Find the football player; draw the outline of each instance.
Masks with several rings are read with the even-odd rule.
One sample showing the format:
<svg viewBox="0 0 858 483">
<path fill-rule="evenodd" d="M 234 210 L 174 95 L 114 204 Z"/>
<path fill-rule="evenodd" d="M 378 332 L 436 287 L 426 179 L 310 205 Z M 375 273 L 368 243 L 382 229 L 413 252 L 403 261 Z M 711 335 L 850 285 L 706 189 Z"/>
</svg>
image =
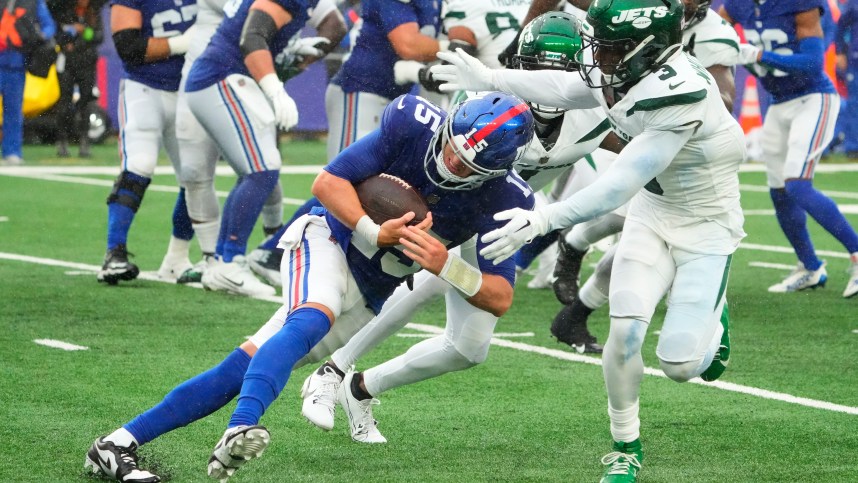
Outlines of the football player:
<svg viewBox="0 0 858 483">
<path fill-rule="evenodd" d="M 154 172 L 161 145 L 165 148 L 178 177 L 180 172 L 178 151 L 175 133 L 175 109 L 184 53 L 188 50 L 191 31 L 197 9 L 195 0 L 158 0 L 154 1 L 132 0 L 111 0 L 111 29 L 117 52 L 123 63 L 124 77 L 120 85 L 119 112 L 119 154 L 122 169 L 107 200 L 108 216 L 107 251 L 102 268 L 97 275 L 98 281 L 114 285 L 121 280 L 133 280 L 139 275 L 139 267 L 128 261 L 127 242 L 128 232 Z M 173 214 L 173 231 L 168 251 L 159 273 L 168 278 L 175 272 L 180 273 L 191 265 L 188 259 L 189 241 L 194 234 L 187 212 L 184 189 L 180 188 Z"/>
<path fill-rule="evenodd" d="M 225 18 L 204 51 L 192 66 L 186 80 L 185 88 L 188 106 L 207 133 L 217 144 L 222 155 L 240 177 L 224 204 L 220 230 L 216 247 L 217 261 L 206 268 L 201 280 L 205 288 L 244 295 L 274 295 L 275 289 L 259 281 L 248 268 L 244 255 L 248 238 L 266 200 L 279 180 L 281 157 L 276 143 L 277 129 L 290 130 L 298 121 L 298 112 L 294 101 L 285 91 L 279 68 L 284 67 L 277 58 L 304 26 L 317 2 L 313 0 L 229 0 L 223 7 Z M 330 44 L 317 46 L 321 50 L 330 48 Z M 326 1 L 326 7 L 332 10 L 336 7 Z M 328 12 L 318 12 L 323 18 Z"/>
<path fill-rule="evenodd" d="M 283 265 L 284 304 L 265 325 L 217 366 L 176 387 L 160 403 L 109 435 L 95 440 L 87 455 L 87 465 L 120 481 L 158 482 L 158 477 L 137 467 L 136 448 L 160 435 L 208 415 L 238 396 L 238 404 L 223 438 L 217 444 L 209 464 L 209 475 L 222 481 L 230 477 L 245 461 L 261 455 L 269 441 L 267 429 L 257 424 L 263 412 L 284 387 L 296 361 L 320 361 L 345 342 L 377 313 L 395 287 L 424 267 L 464 295 L 462 301 L 500 317 L 511 304 L 515 272 L 512 261 L 494 264 L 480 257 L 475 267 L 447 250 L 501 225 L 488 214 L 509 207 L 532 208 L 532 191 L 511 169 L 531 138 L 533 129 L 531 112 L 519 98 L 501 93 L 489 93 L 456 106 L 449 115 L 420 97 L 401 95 L 384 111 L 380 127 L 339 154 L 316 179 L 312 192 L 325 205 L 293 223 L 279 243 L 288 253 Z M 376 225 L 363 210 L 352 184 L 381 173 L 399 176 L 425 197 L 432 213 L 414 227 L 406 227 L 414 213 Z M 370 399 L 349 401 L 351 411 L 367 410 Z"/>
<path fill-rule="evenodd" d="M 537 235 L 599 216 L 631 200 L 615 259 L 610 294 L 611 324 L 602 357 L 614 449 L 601 460 L 605 466 L 602 482 L 635 482 L 644 458 L 640 439 L 639 394 L 644 365 L 640 352 L 648 325 L 660 299 L 669 292 L 668 308 L 656 351 L 662 370 L 671 379 L 681 382 L 699 376 L 712 381 L 721 375 L 728 360 L 730 343 L 726 317 L 722 319 L 731 256 L 745 234 L 739 198 L 738 168 L 745 158 L 742 129 L 725 108 L 715 80 L 698 61 L 683 51 L 681 30 L 684 8 L 681 0 L 596 0 L 590 5 L 582 33 L 586 44 L 580 55 L 581 79 L 562 72 L 531 73 L 507 70 L 491 70 L 461 52 L 439 55 L 454 65 L 432 67 L 435 77 L 451 81 L 441 89 L 500 89 L 515 92 L 535 102 L 571 108 L 602 106 L 614 131 L 629 142 L 608 170 L 591 185 L 563 201 L 532 211 L 516 209 L 495 215 L 498 220 L 510 220 L 504 227 L 481 238 L 491 244 L 480 253 L 500 263 Z"/>
<path fill-rule="evenodd" d="M 814 172 L 823 152 L 832 139 L 841 101 L 832 83 L 823 70 L 824 43 L 820 17 L 826 7 L 825 0 L 795 0 L 772 2 L 727 0 L 719 11 L 728 22 L 742 24 L 749 44 L 741 44 L 739 63 L 746 64 L 774 99 L 767 112 L 762 131 L 762 148 L 767 170 L 767 179 L 778 222 L 798 257 L 797 268 L 782 281 L 769 287 L 770 292 L 792 292 L 825 285 L 827 278 L 825 262 L 817 257 L 806 224 L 808 214 L 845 247 L 851 258 L 850 278 L 842 296 L 848 298 L 858 294 L 858 235 L 832 199 L 813 187 Z"/>
</svg>

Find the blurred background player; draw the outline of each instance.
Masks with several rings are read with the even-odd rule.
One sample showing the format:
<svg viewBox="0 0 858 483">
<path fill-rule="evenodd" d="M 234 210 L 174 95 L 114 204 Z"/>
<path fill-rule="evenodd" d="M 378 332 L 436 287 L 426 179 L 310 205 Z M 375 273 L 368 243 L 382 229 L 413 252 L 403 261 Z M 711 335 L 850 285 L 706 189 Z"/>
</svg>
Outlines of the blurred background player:
<svg viewBox="0 0 858 483">
<path fill-rule="evenodd" d="M 848 158 L 858 158 L 858 0 L 846 0 L 841 2 L 841 14 L 837 24 L 835 40 L 838 70 L 844 74 L 849 98 L 845 100 L 846 106 L 841 112 L 844 139 L 843 148 Z"/>
<path fill-rule="evenodd" d="M 111 0 L 111 29 L 114 42 L 123 64 L 124 76 L 120 84 L 119 117 L 119 150 L 121 171 L 107 200 L 108 208 L 107 251 L 103 265 L 97 276 L 98 281 L 114 285 L 121 280 L 134 280 L 140 271 L 136 265 L 128 261 L 127 238 L 130 227 L 153 175 L 161 147 L 165 149 L 179 179 L 180 170 L 179 157 L 175 131 L 175 110 L 184 54 L 189 48 L 189 30 L 193 24 L 197 9 L 195 0 Z M 173 230 L 166 258 L 178 259 L 181 263 L 173 264 L 167 278 L 174 279 L 191 265 L 188 259 L 189 242 L 194 234 L 185 204 L 184 189 L 180 188 L 173 214 Z"/>
<path fill-rule="evenodd" d="M 840 99 L 831 81 L 823 70 L 824 41 L 820 18 L 826 7 L 825 0 L 789 0 L 761 2 L 726 0 L 719 13 L 729 22 L 742 25 L 749 44 L 741 44 L 738 63 L 749 65 L 750 72 L 756 76 L 774 99 L 767 112 L 762 129 L 762 148 L 767 170 L 767 179 L 778 222 L 797 255 L 797 268 L 782 281 L 769 287 L 770 292 L 792 292 L 825 285 L 828 279 L 825 263 L 817 257 L 806 223 L 808 214 L 843 245 L 850 255 L 852 264 L 848 283 L 843 293 L 847 298 L 858 294 L 858 236 L 835 202 L 813 186 L 813 177 L 823 152 L 832 139 L 839 110 Z"/>
<path fill-rule="evenodd" d="M 294 101 L 286 92 L 278 70 L 280 66 L 277 57 L 301 31 L 314 8 L 323 19 L 335 6 L 329 2 L 319 4 L 302 0 L 249 0 L 244 2 L 230 1 L 223 8 L 225 18 L 204 51 L 194 63 L 187 77 L 185 88 L 190 109 L 207 133 L 217 144 L 222 155 L 239 176 L 224 205 L 216 248 L 217 261 L 206 268 L 201 281 L 206 289 L 245 295 L 274 295 L 276 289 L 259 281 L 248 268 L 245 256 L 247 241 L 266 201 L 279 180 L 281 158 L 277 145 L 277 129 L 288 130 L 298 123 L 298 112 Z M 333 46 L 327 44 L 316 46 L 319 56 Z"/>
</svg>

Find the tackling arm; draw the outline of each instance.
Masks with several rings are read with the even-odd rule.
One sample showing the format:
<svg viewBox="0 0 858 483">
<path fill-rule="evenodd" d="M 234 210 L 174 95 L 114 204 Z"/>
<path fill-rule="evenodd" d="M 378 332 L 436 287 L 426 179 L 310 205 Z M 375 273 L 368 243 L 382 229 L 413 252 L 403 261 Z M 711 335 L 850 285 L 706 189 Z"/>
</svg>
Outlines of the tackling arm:
<svg viewBox="0 0 858 483">
<path fill-rule="evenodd" d="M 795 15 L 796 29 L 796 35 L 799 42 L 799 52 L 791 55 L 784 55 L 769 51 L 761 51 L 758 59 L 760 63 L 789 73 L 813 75 L 819 73 L 822 68 L 825 47 L 823 39 L 823 33 L 820 20 L 820 13 L 818 9 L 812 9 Z"/>
</svg>

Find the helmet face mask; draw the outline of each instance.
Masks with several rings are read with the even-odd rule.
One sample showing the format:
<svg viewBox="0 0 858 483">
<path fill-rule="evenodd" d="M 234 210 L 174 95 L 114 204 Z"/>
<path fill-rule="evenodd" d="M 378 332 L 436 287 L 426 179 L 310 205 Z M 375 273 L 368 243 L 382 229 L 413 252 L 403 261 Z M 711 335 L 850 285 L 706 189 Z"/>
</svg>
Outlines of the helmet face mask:
<svg viewBox="0 0 858 483">
<path fill-rule="evenodd" d="M 583 47 L 578 56 L 581 76 L 590 87 L 619 86 L 633 84 L 656 69 L 674 53 L 681 49 L 681 28 L 684 11 L 682 0 L 594 0 L 589 9 L 586 20 L 582 25 Z M 594 75 L 597 67 L 602 76 Z"/>
<path fill-rule="evenodd" d="M 572 72 L 577 71 L 579 67 L 576 60 L 582 45 L 582 40 L 580 34 L 580 21 L 570 13 L 553 11 L 536 17 L 523 28 L 519 41 L 517 53 L 513 56 L 512 63 L 513 68 L 524 70 L 541 70 L 546 69 Z M 544 106 L 534 103 L 529 103 L 532 110 L 544 118 L 557 117 L 564 110 L 548 106 Z"/>
<path fill-rule="evenodd" d="M 684 0 L 684 16 L 682 29 L 684 30 L 692 27 L 702 21 L 705 18 L 713 0 Z"/>
<path fill-rule="evenodd" d="M 455 107 L 434 134 L 424 159 L 424 170 L 429 179 L 437 186 L 450 190 L 470 190 L 478 187 L 488 180 L 506 175 L 515 163 L 523 154 L 533 135 L 533 117 L 527 105 L 520 99 L 512 95 L 496 92 L 491 92 L 465 100 Z"/>
</svg>

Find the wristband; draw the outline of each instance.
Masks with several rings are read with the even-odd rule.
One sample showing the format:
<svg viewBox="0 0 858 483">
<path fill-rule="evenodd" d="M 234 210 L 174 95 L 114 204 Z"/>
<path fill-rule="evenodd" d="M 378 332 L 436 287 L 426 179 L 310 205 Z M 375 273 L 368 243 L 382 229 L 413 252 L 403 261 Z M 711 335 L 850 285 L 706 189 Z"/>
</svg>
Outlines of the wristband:
<svg viewBox="0 0 858 483">
<path fill-rule="evenodd" d="M 279 90 L 283 90 L 283 84 L 278 77 L 276 73 L 269 73 L 264 76 L 258 82 L 258 84 L 265 95 L 270 98 L 274 97 L 278 92 Z"/>
<path fill-rule="evenodd" d="M 473 296 L 479 292 L 482 282 L 482 272 L 477 268 L 471 265 L 457 255 L 448 252 L 448 257 L 438 276 L 469 297 Z"/>
<path fill-rule="evenodd" d="M 438 40 L 439 46 L 439 51 L 446 51 L 448 50 L 450 45 L 450 41 L 448 40 Z"/>
<path fill-rule="evenodd" d="M 355 232 L 361 236 L 366 240 L 369 241 L 372 246 L 377 246 L 378 238 L 381 228 L 381 226 L 372 221 L 369 215 L 363 215 L 358 221 L 355 228 Z"/>
</svg>

